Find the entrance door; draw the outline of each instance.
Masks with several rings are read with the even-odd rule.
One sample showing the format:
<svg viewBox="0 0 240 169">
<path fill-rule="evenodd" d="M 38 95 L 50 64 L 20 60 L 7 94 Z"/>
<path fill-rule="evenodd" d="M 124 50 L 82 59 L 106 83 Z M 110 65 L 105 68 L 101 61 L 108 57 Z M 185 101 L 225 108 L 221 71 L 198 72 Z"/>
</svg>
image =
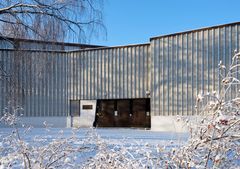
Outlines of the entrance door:
<svg viewBox="0 0 240 169">
<path fill-rule="evenodd" d="M 115 125 L 114 116 L 115 109 L 113 108 L 115 108 L 114 104 L 114 100 L 102 100 L 97 102 L 97 111 L 95 119 L 95 123 L 96 123 L 95 125 L 99 127 L 113 127 Z"/>
<path fill-rule="evenodd" d="M 97 108 L 94 126 L 103 127 L 135 127 L 146 128 L 150 128 L 150 99 L 118 99 L 114 100 L 98 100 L 97 103 Z"/>
<path fill-rule="evenodd" d="M 116 124 L 115 122 L 117 128 L 118 127 L 128 127 L 132 126 L 130 124 L 130 111 L 131 113 L 130 106 L 130 100 L 117 100 L 117 110 L 118 116 L 116 116 Z"/>
<path fill-rule="evenodd" d="M 132 127 L 139 127 L 150 128 L 150 107 L 148 99 L 137 99 L 132 101 L 132 117 L 131 121 Z"/>
</svg>

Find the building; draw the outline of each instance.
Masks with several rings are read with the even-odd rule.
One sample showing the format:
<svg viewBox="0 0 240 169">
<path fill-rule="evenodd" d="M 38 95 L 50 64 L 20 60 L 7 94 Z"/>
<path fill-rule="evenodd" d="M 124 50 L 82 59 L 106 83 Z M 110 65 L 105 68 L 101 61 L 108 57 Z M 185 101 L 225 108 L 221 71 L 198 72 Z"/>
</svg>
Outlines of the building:
<svg viewBox="0 0 240 169">
<path fill-rule="evenodd" d="M 27 123 L 38 125 L 45 121 L 52 123 L 57 127 L 67 126 L 68 127 L 74 126 L 87 127 L 91 126 L 106 127 L 139 127 L 163 130 L 181 131 L 182 127 L 176 120 L 176 115 L 187 116 L 198 115 L 194 108 L 195 102 L 195 98 L 198 93 L 204 93 L 219 89 L 220 85 L 220 79 L 218 71 L 218 63 L 222 60 L 224 64 L 229 65 L 235 50 L 239 50 L 240 46 L 239 42 L 240 38 L 240 22 L 233 23 L 155 37 L 150 39 L 150 43 L 124 46 L 91 48 L 72 51 L 15 50 L 11 49 L 2 49 L 0 52 L 0 63 L 4 71 L 10 75 L 15 75 L 15 80 L 10 77 L 0 80 L 0 109 L 2 110 L 7 104 L 7 98 L 13 98 L 17 104 L 22 105 L 24 109 L 24 113 L 23 120 Z"/>
<path fill-rule="evenodd" d="M 18 50 L 22 49 L 27 50 L 50 50 L 67 51 L 84 49 L 89 48 L 93 48 L 104 47 L 102 46 L 85 44 L 70 43 L 58 42 L 50 41 L 36 40 L 28 39 L 14 38 L 1 36 L 0 39 L 0 49 L 13 49 Z"/>
</svg>

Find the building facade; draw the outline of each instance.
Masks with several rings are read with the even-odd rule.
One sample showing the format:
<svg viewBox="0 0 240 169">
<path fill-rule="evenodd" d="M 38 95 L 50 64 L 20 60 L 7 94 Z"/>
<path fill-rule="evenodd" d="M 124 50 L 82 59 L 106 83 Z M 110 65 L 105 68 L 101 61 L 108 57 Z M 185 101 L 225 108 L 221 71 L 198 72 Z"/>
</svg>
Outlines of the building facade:
<svg viewBox="0 0 240 169">
<path fill-rule="evenodd" d="M 52 41 L 36 40 L 28 39 L 14 38 L 1 36 L 0 39 L 0 49 L 6 49 L 25 50 L 44 50 L 48 51 L 51 50 L 66 51 L 70 51 L 83 49 L 90 48 L 96 48 L 101 47 L 103 46 L 84 44 L 71 43 L 57 42 Z"/>
<path fill-rule="evenodd" d="M 63 126 L 69 127 L 74 126 L 87 127 L 91 126 L 108 127 L 139 127 L 156 129 L 161 130 L 173 130 L 177 131 L 182 129 L 181 125 L 175 121 L 177 115 L 186 116 L 198 115 L 194 109 L 196 94 L 210 92 L 220 89 L 221 82 L 218 70 L 218 64 L 221 60 L 227 67 L 231 63 L 231 59 L 235 51 L 239 51 L 240 29 L 240 23 L 232 23 L 223 25 L 189 31 L 156 37 L 151 38 L 149 44 L 143 44 L 112 47 L 102 47 L 69 51 L 16 50 L 10 49 L 1 49 L 0 54 L 0 65 L 2 70 L 5 74 L 0 78 L 0 109 L 3 110 L 8 104 L 21 105 L 24 110 L 23 116 L 24 122 L 39 125 L 44 121 L 55 124 L 56 127 Z"/>
</svg>

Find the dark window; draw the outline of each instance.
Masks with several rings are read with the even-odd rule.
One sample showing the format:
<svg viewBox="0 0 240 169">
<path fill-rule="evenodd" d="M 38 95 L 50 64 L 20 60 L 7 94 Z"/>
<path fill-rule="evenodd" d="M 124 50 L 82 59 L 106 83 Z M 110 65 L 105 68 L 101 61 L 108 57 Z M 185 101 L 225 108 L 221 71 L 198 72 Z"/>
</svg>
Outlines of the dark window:
<svg viewBox="0 0 240 169">
<path fill-rule="evenodd" d="M 73 116 L 80 116 L 80 100 L 70 100 L 70 115 Z"/>
<path fill-rule="evenodd" d="M 0 69 L 3 69 L 3 61 L 0 61 Z"/>
<path fill-rule="evenodd" d="M 82 109 L 85 110 L 92 110 L 93 109 L 93 105 L 82 105 Z"/>
</svg>

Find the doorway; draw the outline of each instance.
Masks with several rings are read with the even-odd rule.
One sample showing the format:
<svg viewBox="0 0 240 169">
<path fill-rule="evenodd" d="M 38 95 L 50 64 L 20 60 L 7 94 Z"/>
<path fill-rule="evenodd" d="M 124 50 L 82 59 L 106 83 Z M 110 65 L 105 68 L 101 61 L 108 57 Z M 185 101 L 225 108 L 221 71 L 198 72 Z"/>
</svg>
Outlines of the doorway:
<svg viewBox="0 0 240 169">
<path fill-rule="evenodd" d="M 97 100 L 97 106 L 95 120 L 94 126 L 99 127 L 127 127 L 146 128 L 150 128 L 151 123 L 150 106 L 150 99 L 148 98 L 146 99 L 126 99 L 104 100 Z"/>
</svg>

